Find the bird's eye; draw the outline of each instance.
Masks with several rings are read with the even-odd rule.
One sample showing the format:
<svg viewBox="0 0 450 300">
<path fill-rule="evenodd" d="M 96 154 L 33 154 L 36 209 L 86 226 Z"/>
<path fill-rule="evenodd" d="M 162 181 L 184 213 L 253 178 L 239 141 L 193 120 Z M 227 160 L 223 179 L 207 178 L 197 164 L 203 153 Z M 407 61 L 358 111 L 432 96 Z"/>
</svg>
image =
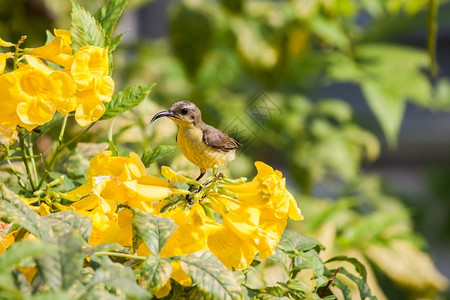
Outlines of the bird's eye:
<svg viewBox="0 0 450 300">
<path fill-rule="evenodd" d="M 187 108 L 183 108 L 181 111 L 182 116 L 183 115 L 186 115 L 188 113 L 188 109 Z"/>
</svg>

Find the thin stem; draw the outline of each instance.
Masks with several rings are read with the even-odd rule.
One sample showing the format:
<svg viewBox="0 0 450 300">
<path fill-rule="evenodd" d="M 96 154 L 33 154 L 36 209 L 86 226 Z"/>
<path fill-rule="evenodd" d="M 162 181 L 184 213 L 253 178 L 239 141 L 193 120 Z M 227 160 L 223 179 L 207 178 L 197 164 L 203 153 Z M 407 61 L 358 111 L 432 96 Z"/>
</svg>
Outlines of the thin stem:
<svg viewBox="0 0 450 300">
<path fill-rule="evenodd" d="M 63 142 L 63 137 L 65 130 L 68 118 L 68 114 L 67 113 L 64 117 L 62 125 L 60 131 L 58 139 L 58 148 Z"/>
<path fill-rule="evenodd" d="M 438 12 L 439 0 L 429 0 L 428 23 L 427 47 L 430 60 L 430 75 L 433 80 L 437 79 L 437 62 L 436 55 L 437 33 L 438 26 L 437 21 L 437 16 Z"/>
<path fill-rule="evenodd" d="M 67 142 L 63 145 L 63 148 L 67 147 L 76 141 L 84 135 L 95 123 L 92 123 L 86 127 L 83 131 L 73 138 Z"/>
<path fill-rule="evenodd" d="M 42 186 L 48 176 L 49 172 L 52 171 L 56 162 L 56 159 L 60 152 L 76 141 L 84 135 L 95 123 L 92 123 L 76 136 L 67 142 L 63 144 L 63 136 L 66 125 L 67 119 L 67 115 L 66 115 L 62 126 L 58 140 L 58 144 L 54 154 L 53 155 L 50 161 L 48 168 L 42 177 L 38 185 L 38 189 Z"/>
<path fill-rule="evenodd" d="M 13 60 L 13 70 L 16 70 L 18 65 L 18 56 L 21 44 L 24 42 L 27 36 L 22 36 L 18 42 L 18 43 L 14 45 L 15 49 L 15 52 Z"/>
<path fill-rule="evenodd" d="M 20 128 L 19 128 L 18 132 L 19 138 L 19 142 L 22 155 L 22 160 L 25 166 L 27 174 L 31 187 L 31 188 L 34 192 L 36 190 L 36 186 L 33 180 L 33 177 L 31 173 L 31 169 L 29 164 L 28 155 L 26 151 L 25 140 L 22 130 L 24 129 Z"/>
<path fill-rule="evenodd" d="M 35 183 L 38 179 L 38 177 L 36 165 L 34 158 L 33 144 L 31 141 L 31 139 L 30 138 L 27 144 L 29 155 L 27 158 L 31 160 L 31 164 L 32 170 L 31 168 L 32 173 L 30 174 L 33 176 L 33 180 Z M 31 138 L 31 135 L 30 136 Z"/>
<path fill-rule="evenodd" d="M 9 156 L 11 157 L 6 157 L 5 160 L 16 160 L 20 159 L 20 160 L 24 158 L 21 156 Z M 40 155 L 31 155 L 33 156 L 28 156 L 28 158 L 38 158 L 42 156 Z"/>
<path fill-rule="evenodd" d="M 114 252 L 102 251 L 98 251 L 100 252 L 95 252 L 95 255 L 100 256 L 112 256 L 126 258 L 138 260 L 146 260 L 147 257 L 143 256 L 129 254 L 123 253 Z"/>
<path fill-rule="evenodd" d="M 341 268 L 340 265 L 335 271 L 331 277 L 329 279 L 327 284 L 324 289 L 320 295 L 320 296 L 322 299 L 325 295 L 331 284 L 336 277 Z"/>
</svg>

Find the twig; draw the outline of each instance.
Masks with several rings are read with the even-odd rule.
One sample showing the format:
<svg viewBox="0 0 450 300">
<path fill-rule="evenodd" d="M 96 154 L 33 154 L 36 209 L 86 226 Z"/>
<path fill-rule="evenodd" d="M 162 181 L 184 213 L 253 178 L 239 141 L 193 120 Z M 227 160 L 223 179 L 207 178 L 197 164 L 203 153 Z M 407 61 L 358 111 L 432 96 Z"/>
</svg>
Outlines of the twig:
<svg viewBox="0 0 450 300">
<path fill-rule="evenodd" d="M 100 256 L 112 256 L 125 258 L 137 260 L 144 260 L 148 257 L 142 256 L 129 254 L 123 253 L 114 252 L 104 251 L 101 251 L 93 253 L 93 255 Z"/>
<path fill-rule="evenodd" d="M 438 27 L 437 20 L 438 8 L 439 4 L 439 0 L 429 0 L 428 23 L 427 46 L 430 59 L 430 76 L 433 80 L 437 80 L 437 63 L 436 54 L 437 32 Z"/>
<path fill-rule="evenodd" d="M 333 281 L 336 277 L 341 267 L 338 267 L 328 281 L 328 282 L 324 289 L 320 295 L 321 299 L 322 298 L 326 295 L 325 294 L 329 288 L 329 287 Z"/>
<path fill-rule="evenodd" d="M 22 128 L 19 128 L 18 132 L 19 136 L 19 142 L 22 155 L 22 159 L 26 169 L 27 176 L 31 186 L 31 188 L 34 192 L 36 189 L 36 185 L 35 185 L 31 171 L 31 170 L 28 159 L 28 154 L 26 151 L 25 140 L 24 136 L 22 132 Z"/>
</svg>

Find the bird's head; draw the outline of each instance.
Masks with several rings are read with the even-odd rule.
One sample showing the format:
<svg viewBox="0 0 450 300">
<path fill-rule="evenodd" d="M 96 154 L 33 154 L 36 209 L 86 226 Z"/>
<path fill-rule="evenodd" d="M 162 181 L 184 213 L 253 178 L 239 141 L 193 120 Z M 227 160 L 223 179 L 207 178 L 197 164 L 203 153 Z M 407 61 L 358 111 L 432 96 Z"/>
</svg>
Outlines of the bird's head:
<svg viewBox="0 0 450 300">
<path fill-rule="evenodd" d="M 152 122 L 159 118 L 164 117 L 168 117 L 179 125 L 183 127 L 187 126 L 191 126 L 202 122 L 201 116 L 201 112 L 197 106 L 193 103 L 188 101 L 181 101 L 173 104 L 168 110 L 157 113 L 151 120 Z"/>
</svg>

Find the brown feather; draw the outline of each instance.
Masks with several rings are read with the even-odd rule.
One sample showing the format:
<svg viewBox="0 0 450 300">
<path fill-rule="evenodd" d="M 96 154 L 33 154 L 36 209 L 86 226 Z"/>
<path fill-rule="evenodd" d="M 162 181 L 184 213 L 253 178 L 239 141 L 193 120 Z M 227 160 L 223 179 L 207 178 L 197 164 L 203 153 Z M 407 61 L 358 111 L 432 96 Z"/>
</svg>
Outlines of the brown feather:
<svg viewBox="0 0 450 300">
<path fill-rule="evenodd" d="M 203 134 L 203 140 L 207 145 L 225 152 L 235 149 L 243 145 L 235 139 L 231 137 L 219 130 L 207 124 L 203 123 L 201 127 Z"/>
</svg>

